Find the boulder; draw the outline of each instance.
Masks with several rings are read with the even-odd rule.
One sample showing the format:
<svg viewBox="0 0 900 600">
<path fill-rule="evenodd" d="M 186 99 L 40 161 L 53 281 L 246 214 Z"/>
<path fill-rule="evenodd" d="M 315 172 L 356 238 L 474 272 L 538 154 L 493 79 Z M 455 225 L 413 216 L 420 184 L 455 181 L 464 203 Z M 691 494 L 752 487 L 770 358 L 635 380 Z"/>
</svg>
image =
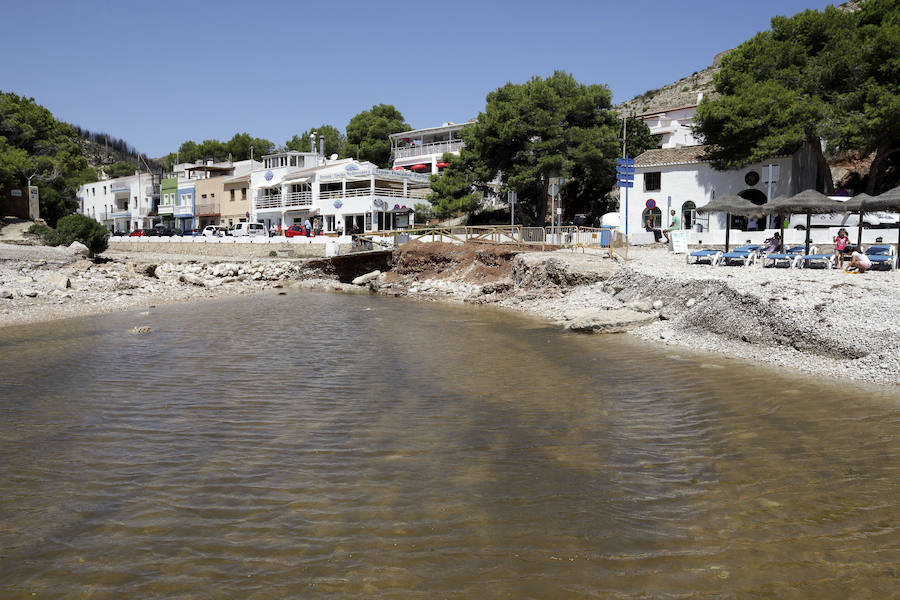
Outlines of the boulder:
<svg viewBox="0 0 900 600">
<path fill-rule="evenodd" d="M 572 331 L 590 333 L 621 333 L 653 321 L 655 317 L 645 312 L 640 312 L 627 308 L 605 310 L 584 309 L 568 315 L 568 322 L 565 327 Z"/>
<path fill-rule="evenodd" d="M 653 309 L 653 305 L 649 301 L 637 300 L 639 301 L 634 301 L 627 304 L 626 307 L 631 310 L 643 313 L 650 313 Z"/>
<path fill-rule="evenodd" d="M 51 285 L 60 290 L 64 290 L 71 287 L 70 279 L 64 274 L 59 272 L 49 272 L 42 277 L 42 281 L 47 284 Z"/>
<path fill-rule="evenodd" d="M 381 270 L 376 270 L 369 273 L 360 276 L 353 279 L 351 283 L 354 285 L 361 286 L 367 285 L 370 282 L 375 280 L 381 274 Z"/>
<path fill-rule="evenodd" d="M 90 251 L 87 246 L 77 241 L 73 241 L 68 247 L 74 254 L 84 256 L 90 256 Z"/>
<path fill-rule="evenodd" d="M 14 296 L 13 292 L 7 289 L 0 289 L 0 298 L 8 299 L 12 299 Z"/>
<path fill-rule="evenodd" d="M 37 296 L 38 295 L 37 291 L 29 289 L 20 289 L 19 292 L 20 296 L 33 298 Z"/>
<path fill-rule="evenodd" d="M 693 307 L 696 303 L 696 299 L 692 298 L 689 298 L 685 304 L 686 307 L 689 308 Z"/>
<path fill-rule="evenodd" d="M 659 299 L 654 302 L 653 301 L 652 307 L 653 309 L 658 311 L 659 310 L 663 307 L 663 301 Z"/>
</svg>

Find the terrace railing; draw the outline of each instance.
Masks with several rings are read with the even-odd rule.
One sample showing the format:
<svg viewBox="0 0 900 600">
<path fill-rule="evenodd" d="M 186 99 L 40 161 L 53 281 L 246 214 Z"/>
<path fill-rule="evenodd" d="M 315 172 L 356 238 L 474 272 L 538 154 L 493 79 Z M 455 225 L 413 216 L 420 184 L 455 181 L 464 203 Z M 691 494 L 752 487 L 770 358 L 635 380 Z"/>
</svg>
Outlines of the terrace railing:
<svg viewBox="0 0 900 600">
<path fill-rule="evenodd" d="M 448 152 L 458 152 L 463 145 L 463 140 L 454 140 L 450 141 L 429 143 L 417 146 L 403 147 L 394 148 L 394 159 L 400 159 L 435 154 L 439 155 Z"/>
</svg>

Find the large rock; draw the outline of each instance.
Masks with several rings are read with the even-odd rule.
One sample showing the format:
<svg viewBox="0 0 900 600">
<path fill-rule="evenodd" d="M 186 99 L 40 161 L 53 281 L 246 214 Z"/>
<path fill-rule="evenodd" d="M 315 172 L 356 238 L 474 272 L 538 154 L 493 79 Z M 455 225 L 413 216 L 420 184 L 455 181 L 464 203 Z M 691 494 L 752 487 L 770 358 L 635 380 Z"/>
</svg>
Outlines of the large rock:
<svg viewBox="0 0 900 600">
<path fill-rule="evenodd" d="M 605 310 L 585 309 L 569 314 L 566 328 L 573 331 L 589 333 L 621 333 L 648 323 L 655 320 L 655 316 L 626 308 Z"/>
<path fill-rule="evenodd" d="M 77 241 L 73 241 L 68 247 L 74 254 L 84 256 L 86 257 L 90 255 L 90 251 L 87 246 Z"/>
<path fill-rule="evenodd" d="M 42 281 L 47 284 L 51 285 L 60 290 L 64 290 L 72 286 L 69 278 L 65 274 L 57 272 L 51 272 L 43 275 Z"/>
<path fill-rule="evenodd" d="M 9 299 L 13 299 L 14 295 L 12 291 L 7 289 L 0 289 L 0 298 Z"/>
<path fill-rule="evenodd" d="M 381 270 L 376 270 L 369 273 L 360 276 L 353 279 L 351 283 L 358 286 L 362 286 L 366 285 L 377 278 L 381 274 Z"/>
</svg>

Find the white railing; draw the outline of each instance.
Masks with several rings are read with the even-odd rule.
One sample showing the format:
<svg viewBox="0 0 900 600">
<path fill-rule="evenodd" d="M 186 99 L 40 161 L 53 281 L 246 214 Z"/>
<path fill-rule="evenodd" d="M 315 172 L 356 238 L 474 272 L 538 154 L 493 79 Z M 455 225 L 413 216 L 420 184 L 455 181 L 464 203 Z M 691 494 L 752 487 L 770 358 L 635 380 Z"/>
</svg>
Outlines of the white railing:
<svg viewBox="0 0 900 600">
<path fill-rule="evenodd" d="M 284 195 L 284 207 L 308 206 L 312 204 L 312 192 L 293 192 Z"/>
<path fill-rule="evenodd" d="M 205 202 L 201 201 L 196 204 L 195 211 L 195 215 L 220 215 L 220 210 L 219 203 L 216 201 L 209 201 Z"/>
<path fill-rule="evenodd" d="M 174 215 L 179 216 L 193 216 L 193 205 L 176 205 L 173 211 Z"/>
<path fill-rule="evenodd" d="M 420 146 L 415 146 L 403 148 L 395 148 L 394 153 L 395 159 L 399 159 L 434 154 L 442 154 L 446 152 L 456 152 L 460 150 L 463 144 L 463 140 L 455 140 L 450 141 L 424 144 Z"/>
<path fill-rule="evenodd" d="M 165 205 L 162 204 L 158 206 L 158 215 L 169 215 L 173 214 L 174 210 L 174 205 L 169 204 Z"/>
<path fill-rule="evenodd" d="M 286 194 L 260 195 L 257 196 L 255 202 L 256 209 L 288 208 L 306 206 L 312 205 L 312 193 L 308 192 L 294 192 Z"/>
</svg>

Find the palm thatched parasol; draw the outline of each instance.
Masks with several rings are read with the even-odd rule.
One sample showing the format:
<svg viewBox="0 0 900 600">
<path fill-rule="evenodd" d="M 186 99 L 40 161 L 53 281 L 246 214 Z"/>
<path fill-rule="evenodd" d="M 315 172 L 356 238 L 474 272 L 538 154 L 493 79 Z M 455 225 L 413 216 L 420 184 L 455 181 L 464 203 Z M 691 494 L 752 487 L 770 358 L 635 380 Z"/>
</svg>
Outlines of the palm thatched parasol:
<svg viewBox="0 0 900 600">
<path fill-rule="evenodd" d="M 757 205 L 744 198 L 734 194 L 726 194 L 721 196 L 714 198 L 704 205 L 696 209 L 698 213 L 703 213 L 722 212 L 726 213 L 726 227 L 725 250 L 727 253 L 730 249 L 730 241 L 731 215 L 752 216 L 763 216 L 766 212 L 764 205 Z"/>
<path fill-rule="evenodd" d="M 844 204 L 849 211 L 858 212 L 860 221 L 859 225 L 858 248 L 861 247 L 861 242 L 863 223 L 863 213 L 877 211 L 896 212 L 900 212 L 900 186 L 874 197 L 864 194 L 859 194 Z M 898 233 L 897 254 L 900 255 L 900 221 L 898 221 Z"/>
<path fill-rule="evenodd" d="M 809 254 L 811 219 L 811 214 L 818 214 L 845 213 L 846 209 L 843 203 L 831 199 L 816 190 L 808 189 L 790 197 L 780 197 L 765 206 L 766 212 L 770 214 L 779 214 L 782 221 L 782 240 L 783 238 L 783 217 L 790 214 L 807 214 L 806 226 L 805 253 Z"/>
</svg>

